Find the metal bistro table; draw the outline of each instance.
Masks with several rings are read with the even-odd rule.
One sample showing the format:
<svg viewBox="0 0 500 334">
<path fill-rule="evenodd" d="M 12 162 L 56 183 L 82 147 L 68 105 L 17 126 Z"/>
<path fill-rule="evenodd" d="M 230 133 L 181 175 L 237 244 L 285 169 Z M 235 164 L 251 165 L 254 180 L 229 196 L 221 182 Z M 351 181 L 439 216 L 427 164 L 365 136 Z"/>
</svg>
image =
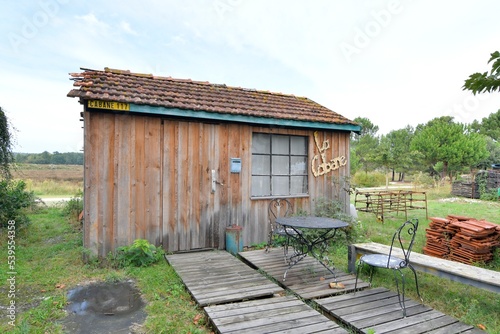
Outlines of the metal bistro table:
<svg viewBox="0 0 500 334">
<path fill-rule="evenodd" d="M 294 217 L 279 217 L 275 221 L 285 227 L 285 231 L 291 229 L 296 233 L 287 233 L 288 237 L 294 242 L 294 252 L 288 259 L 288 267 L 285 272 L 282 280 L 285 281 L 289 270 L 309 254 L 313 257 L 334 276 L 336 282 L 336 276 L 334 270 L 326 265 L 324 260 L 323 255 L 327 248 L 327 242 L 335 236 L 338 229 L 348 227 L 349 223 L 336 219 L 324 217 L 302 216 Z M 318 230 L 317 233 L 309 233 L 302 231 L 307 229 L 314 230 Z"/>
</svg>

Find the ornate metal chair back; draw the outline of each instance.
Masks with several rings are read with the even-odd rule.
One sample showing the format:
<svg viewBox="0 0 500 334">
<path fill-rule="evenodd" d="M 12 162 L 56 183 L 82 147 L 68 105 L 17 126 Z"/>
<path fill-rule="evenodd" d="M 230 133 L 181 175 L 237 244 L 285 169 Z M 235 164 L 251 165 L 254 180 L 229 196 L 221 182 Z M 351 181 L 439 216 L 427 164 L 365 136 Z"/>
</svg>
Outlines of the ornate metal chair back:
<svg viewBox="0 0 500 334">
<path fill-rule="evenodd" d="M 269 203 L 268 210 L 269 221 L 271 232 L 275 232 L 276 230 L 280 230 L 283 228 L 275 222 L 278 217 L 286 217 L 290 216 L 293 212 L 293 207 L 290 201 L 286 199 L 281 199 L 277 198 L 279 199 L 274 199 Z"/>
<path fill-rule="evenodd" d="M 403 255 L 402 261 L 400 264 L 400 268 L 406 268 L 410 262 L 410 257 L 414 243 L 416 234 L 418 229 L 418 222 L 417 218 L 412 220 L 409 220 L 402 224 L 396 231 L 393 236 L 389 255 L 389 261 L 392 253 L 393 247 L 398 247 L 402 251 Z M 389 262 L 388 260 L 388 266 L 389 268 Z"/>
</svg>

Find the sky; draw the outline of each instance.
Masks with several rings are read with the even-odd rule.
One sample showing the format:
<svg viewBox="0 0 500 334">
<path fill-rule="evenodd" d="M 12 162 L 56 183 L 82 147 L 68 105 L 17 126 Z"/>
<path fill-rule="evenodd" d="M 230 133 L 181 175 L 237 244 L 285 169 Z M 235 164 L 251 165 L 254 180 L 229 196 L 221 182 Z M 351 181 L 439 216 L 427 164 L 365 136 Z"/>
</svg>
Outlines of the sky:
<svg viewBox="0 0 500 334">
<path fill-rule="evenodd" d="M 73 87 L 68 73 L 80 72 L 80 68 L 102 70 L 106 67 L 131 71 L 295 95 L 307 97 L 348 118 L 365 117 L 379 127 L 379 136 L 405 127 L 426 123 L 436 117 L 453 116 L 456 122 L 467 123 L 487 117 L 500 109 L 500 92 L 475 95 L 461 88 L 470 74 L 489 70 L 488 61 L 492 52 L 500 49 L 500 1 L 496 0 L 419 0 L 365 0 L 351 1 L 329 0 L 129 0 L 18 0 L 0 2 L 0 105 L 9 118 L 14 139 L 14 151 L 27 153 L 54 152 L 77 152 L 83 150 L 83 132 L 79 114 L 83 109 L 76 98 L 68 98 L 67 94 Z"/>
</svg>

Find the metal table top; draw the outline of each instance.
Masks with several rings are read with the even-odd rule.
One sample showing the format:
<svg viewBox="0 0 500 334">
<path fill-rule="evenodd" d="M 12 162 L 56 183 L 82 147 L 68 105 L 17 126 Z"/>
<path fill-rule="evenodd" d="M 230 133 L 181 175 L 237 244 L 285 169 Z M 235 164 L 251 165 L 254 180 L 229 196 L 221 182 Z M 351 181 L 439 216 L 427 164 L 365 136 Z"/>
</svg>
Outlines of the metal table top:
<svg viewBox="0 0 500 334">
<path fill-rule="evenodd" d="M 334 229 L 348 227 L 349 225 L 348 223 L 340 220 L 326 217 L 302 216 L 296 216 L 292 217 L 280 217 L 275 220 L 280 225 L 298 228 L 324 229 Z"/>
</svg>

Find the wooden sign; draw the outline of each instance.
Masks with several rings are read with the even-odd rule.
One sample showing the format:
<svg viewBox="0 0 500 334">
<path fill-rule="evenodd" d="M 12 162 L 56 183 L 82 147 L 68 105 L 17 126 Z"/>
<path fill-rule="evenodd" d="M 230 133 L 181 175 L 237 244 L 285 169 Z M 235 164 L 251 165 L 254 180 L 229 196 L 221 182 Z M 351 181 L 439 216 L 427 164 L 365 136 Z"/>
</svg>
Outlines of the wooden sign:
<svg viewBox="0 0 500 334">
<path fill-rule="evenodd" d="M 332 171 L 339 169 L 347 164 L 347 160 L 345 156 L 340 156 L 327 160 L 326 152 L 330 147 L 329 140 L 324 140 L 320 146 L 320 141 L 318 137 L 318 131 L 314 131 L 314 137 L 315 143 L 319 153 L 312 158 L 311 163 L 311 168 L 312 172 L 315 177 L 326 174 Z"/>
<path fill-rule="evenodd" d="M 90 108 L 101 109 L 112 110 L 125 111 L 129 111 L 130 109 L 130 104 L 128 103 L 111 101 L 93 100 L 88 100 L 88 107 Z"/>
</svg>

